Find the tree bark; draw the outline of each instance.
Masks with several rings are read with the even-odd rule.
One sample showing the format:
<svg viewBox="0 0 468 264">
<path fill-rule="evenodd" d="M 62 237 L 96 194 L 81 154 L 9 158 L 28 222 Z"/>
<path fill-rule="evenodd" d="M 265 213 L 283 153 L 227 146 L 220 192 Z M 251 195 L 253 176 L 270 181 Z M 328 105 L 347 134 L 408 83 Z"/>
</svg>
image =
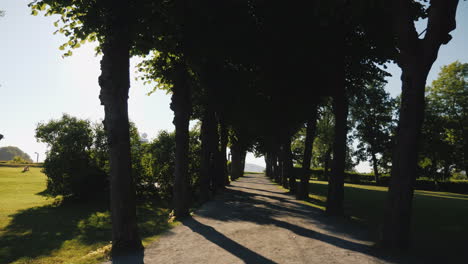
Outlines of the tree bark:
<svg viewBox="0 0 468 264">
<path fill-rule="evenodd" d="M 289 181 L 288 186 L 289 184 L 289 189 L 291 193 L 295 193 L 297 188 L 296 178 L 293 172 L 293 163 L 292 158 L 291 143 L 291 139 L 292 138 L 288 137 L 285 144 L 285 167 L 286 177 Z"/>
<path fill-rule="evenodd" d="M 201 150 L 202 154 L 201 161 L 200 189 L 200 199 L 202 203 L 210 199 L 213 188 L 214 176 L 213 164 L 216 147 L 215 137 L 217 133 L 216 132 L 216 123 L 215 114 L 210 106 L 211 105 L 207 105 L 203 115 L 201 130 Z"/>
<path fill-rule="evenodd" d="M 346 152 L 347 136 L 347 126 L 348 104 L 345 93 L 335 95 L 333 102 L 333 109 L 335 117 L 335 131 L 333 147 L 333 156 L 331 172 L 328 182 L 328 191 L 326 209 L 327 214 L 332 215 L 343 215 L 344 183 L 344 176 Z"/>
<path fill-rule="evenodd" d="M 220 119 L 220 142 L 221 146 L 220 147 L 220 152 L 222 161 L 222 171 L 224 179 L 224 185 L 226 186 L 230 184 L 229 177 L 229 175 L 227 165 L 227 159 L 226 154 L 227 154 L 228 134 L 228 130 L 224 121 Z"/>
<path fill-rule="evenodd" d="M 242 155 L 240 146 L 238 141 L 237 140 L 233 140 L 231 148 L 231 159 L 232 157 L 231 166 L 231 180 L 235 180 L 241 176 L 242 172 Z"/>
<path fill-rule="evenodd" d="M 220 148 L 220 139 L 219 122 L 216 122 L 214 127 L 213 136 L 213 145 L 214 145 L 213 149 L 214 153 L 213 170 L 213 177 L 214 183 L 213 181 L 214 191 L 216 192 L 224 189 L 225 183 L 224 168 L 223 161 L 225 160 L 225 156 L 224 154 L 224 159 Z"/>
<path fill-rule="evenodd" d="M 281 169 L 279 156 L 278 151 L 275 151 L 274 150 L 272 159 L 273 163 L 273 167 L 274 181 L 279 184 L 281 181 Z"/>
<path fill-rule="evenodd" d="M 428 24 L 425 38 L 420 40 L 414 25 L 410 0 L 398 0 L 389 2 L 393 15 L 393 28 L 399 51 L 398 63 L 402 70 L 402 90 L 400 115 L 395 148 L 393 152 L 391 178 L 389 188 L 389 196 L 385 216 L 385 220 L 382 232 L 381 245 L 387 248 L 406 249 L 410 244 L 410 235 L 412 204 L 415 177 L 417 169 L 417 142 L 419 137 L 424 116 L 424 97 L 426 80 L 428 73 L 437 57 L 440 46 L 449 42 L 451 38 L 449 34 L 456 26 L 455 18 L 458 0 L 431 0 L 428 15 Z"/>
<path fill-rule="evenodd" d="M 310 170 L 312 154 L 313 146 L 315 135 L 317 116 L 317 107 L 314 107 L 311 117 L 307 123 L 306 132 L 306 136 L 304 149 L 302 169 L 301 178 L 299 186 L 297 193 L 297 198 L 302 200 L 306 200 L 309 196 L 309 190 Z"/>
<path fill-rule="evenodd" d="M 403 86 L 402 99 L 397 135 L 397 140 L 393 155 L 391 177 L 389 188 L 389 197 L 385 219 L 385 223 L 383 231 L 383 244 L 388 247 L 405 248 L 409 247 L 409 238 L 411 222 L 412 202 L 415 177 L 417 170 L 417 144 L 423 120 L 424 110 L 424 94 L 425 80 L 426 76 L 410 76 L 404 71 L 402 75 Z"/>
<path fill-rule="evenodd" d="M 282 143 L 281 145 L 280 154 L 280 164 L 281 180 L 281 184 L 283 188 L 288 189 L 288 171 L 287 156 L 287 152 L 286 148 L 287 148 L 286 143 Z"/>
<path fill-rule="evenodd" d="M 324 171 L 323 175 L 326 181 L 327 180 L 328 182 L 329 176 L 329 165 L 331 158 L 331 147 L 329 147 L 326 152 L 325 156 L 324 167 Z"/>
<path fill-rule="evenodd" d="M 107 14 L 109 18 L 106 39 L 102 46 L 101 74 L 99 78 L 100 92 L 100 99 L 105 111 L 104 127 L 106 132 L 109 146 L 110 172 L 110 202 L 112 226 L 112 258 L 137 254 L 143 249 L 137 226 L 136 213 L 135 190 L 131 169 L 130 141 L 128 111 L 128 93 L 130 85 L 129 64 L 129 49 L 130 45 L 129 26 L 129 19 L 126 13 L 128 2 L 121 0 L 107 6 L 109 14 Z"/>
<path fill-rule="evenodd" d="M 374 173 L 374 176 L 376 184 L 379 184 L 380 175 L 378 169 L 378 162 L 376 156 L 376 155 L 373 151 L 372 156 L 372 161 Z"/>
<path fill-rule="evenodd" d="M 266 176 L 270 178 L 271 180 L 272 176 L 272 165 L 271 156 L 270 152 L 266 152 L 264 157 L 266 166 L 265 171 L 266 169 Z"/>
<path fill-rule="evenodd" d="M 244 175 L 245 171 L 245 166 L 246 162 L 245 164 L 246 156 L 247 152 L 243 150 L 241 153 L 241 171 L 239 176 L 237 177 L 242 177 Z"/>
<path fill-rule="evenodd" d="M 188 155 L 189 147 L 189 125 L 191 110 L 191 94 L 190 87 L 187 82 L 187 75 L 184 64 L 179 64 L 177 67 L 177 80 L 172 89 L 172 97 L 171 108 L 174 112 L 174 118 L 173 123 L 175 127 L 176 146 L 175 153 L 174 187 L 173 186 L 174 195 L 173 199 L 174 207 L 174 213 L 177 218 L 182 218 L 189 215 L 190 199 L 190 193 L 189 189 L 190 183 L 188 172 L 189 165 L 189 159 Z"/>
</svg>

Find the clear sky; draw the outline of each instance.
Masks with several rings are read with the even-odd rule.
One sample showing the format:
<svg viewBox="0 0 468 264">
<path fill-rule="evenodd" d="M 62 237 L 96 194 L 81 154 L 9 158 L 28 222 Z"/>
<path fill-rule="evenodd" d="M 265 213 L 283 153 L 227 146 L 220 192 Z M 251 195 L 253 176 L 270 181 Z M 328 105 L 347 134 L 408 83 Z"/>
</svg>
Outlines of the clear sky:
<svg viewBox="0 0 468 264">
<path fill-rule="evenodd" d="M 57 48 L 67 40 L 63 35 L 52 35 L 56 29 L 53 24 L 57 17 L 31 16 L 27 4 L 32 0 L 1 0 L 0 9 L 6 11 L 5 17 L 0 18 L 0 95 L 0 133 L 6 137 L 0 141 L 0 146 L 18 146 L 35 160 L 35 152 L 39 152 L 39 160 L 43 160 L 45 156 L 46 146 L 34 139 L 34 130 L 38 123 L 58 118 L 64 113 L 94 121 L 98 121 L 104 117 L 103 109 L 98 98 L 100 88 L 97 82 L 100 71 L 99 63 L 100 57 L 95 55 L 93 44 L 88 44 L 75 51 L 73 57 L 61 58 L 62 52 Z M 160 90 L 150 96 L 145 95 L 151 90 L 150 86 L 134 81 L 135 69 L 131 68 L 132 78 L 129 103 L 129 111 L 130 119 L 135 122 L 140 132 L 148 134 L 153 139 L 160 130 L 173 130 L 173 114 L 169 107 L 171 97 Z M 440 67 L 456 60 L 468 63 L 468 2 L 460 1 L 457 17 L 458 28 L 452 33 L 453 39 L 448 45 L 441 47 L 438 59 L 432 69 L 428 79 L 428 84 L 436 78 Z M 400 69 L 395 65 L 389 65 L 388 71 L 394 75 L 388 79 L 388 90 L 394 97 L 400 93 Z M 255 159 L 250 153 L 247 157 L 247 162 L 264 166 L 264 159 Z M 368 164 L 360 164 L 357 169 L 363 171 L 369 169 Z M 418 23 L 419 33 L 424 29 L 424 23 Z M 137 61 L 132 59 L 132 66 Z"/>
</svg>

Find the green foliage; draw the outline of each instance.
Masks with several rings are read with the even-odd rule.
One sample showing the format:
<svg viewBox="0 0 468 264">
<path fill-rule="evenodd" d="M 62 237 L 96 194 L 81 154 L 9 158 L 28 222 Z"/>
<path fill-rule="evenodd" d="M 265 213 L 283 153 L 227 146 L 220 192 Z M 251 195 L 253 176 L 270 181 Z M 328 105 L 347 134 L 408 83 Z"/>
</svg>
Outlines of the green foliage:
<svg viewBox="0 0 468 264">
<path fill-rule="evenodd" d="M 427 90 L 427 95 L 425 116 L 425 120 L 422 131 L 421 143 L 422 148 L 419 165 L 424 175 L 427 175 L 434 179 L 448 179 L 454 172 L 468 170 L 468 64 L 464 64 L 457 61 L 449 65 L 442 67 L 438 77 Z"/>
<path fill-rule="evenodd" d="M 170 133 L 166 131 L 161 131 L 153 141 L 145 146 L 145 151 L 141 159 L 142 170 L 141 179 L 139 183 L 149 187 L 157 186 L 158 195 L 163 199 L 169 201 L 171 200 L 174 180 L 175 152 L 175 133 Z M 199 138 L 199 130 L 192 130 L 189 135 L 190 146 L 188 155 L 189 157 L 189 175 L 191 188 L 194 195 L 198 191 L 199 178 L 200 158 L 201 144 Z"/>
<path fill-rule="evenodd" d="M 36 129 L 36 137 L 38 141 L 46 143 L 49 148 L 44 164 L 43 172 L 48 176 L 47 185 L 48 192 L 53 195 L 61 195 L 80 199 L 87 198 L 97 193 L 105 191 L 107 184 L 106 174 L 104 170 L 98 166 L 97 160 L 93 159 L 94 144 L 93 129 L 89 121 L 83 120 L 64 114 L 59 120 L 52 120 L 46 123 L 39 123 Z"/>
<path fill-rule="evenodd" d="M 8 146 L 6 147 L 1 147 L 0 150 L 0 160 L 3 161 L 10 161 L 14 159 L 15 157 L 19 157 L 24 160 L 27 162 L 25 163 L 31 163 L 33 162 L 29 155 L 17 147 L 12 146 Z"/>
<path fill-rule="evenodd" d="M 395 133 L 396 126 L 394 118 L 395 112 L 395 99 L 391 98 L 384 88 L 385 83 L 377 81 L 373 81 L 361 88 L 361 94 L 355 97 L 351 100 L 350 109 L 351 116 L 354 126 L 354 130 L 353 137 L 358 140 L 357 150 L 354 154 L 358 161 L 369 161 L 372 165 L 374 157 L 378 168 L 388 172 L 389 168 L 387 161 L 391 159 L 392 137 Z M 378 159 L 378 155 L 383 156 L 383 159 Z"/>
</svg>

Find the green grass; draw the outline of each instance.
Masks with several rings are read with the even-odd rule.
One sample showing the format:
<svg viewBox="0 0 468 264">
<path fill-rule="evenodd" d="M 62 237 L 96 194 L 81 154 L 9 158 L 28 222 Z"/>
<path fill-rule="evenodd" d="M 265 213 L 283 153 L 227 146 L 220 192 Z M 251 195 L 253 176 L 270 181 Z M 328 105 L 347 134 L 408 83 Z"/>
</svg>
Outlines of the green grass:
<svg viewBox="0 0 468 264">
<path fill-rule="evenodd" d="M 105 199 L 84 203 L 70 202 L 41 196 L 45 188 L 46 176 L 41 173 L 39 168 L 31 168 L 29 172 L 21 173 L 22 168 L 0 167 L 0 263 L 58 263 L 98 263 L 106 259 L 110 249 L 111 227 Z M 168 209 L 157 207 L 151 204 L 139 205 L 138 212 L 139 229 L 145 245 L 155 240 L 159 234 L 173 225 L 168 223 L 169 213 Z"/>
<path fill-rule="evenodd" d="M 447 260 L 452 257 L 456 261 L 459 256 L 467 256 L 466 252 L 468 244 L 468 195 L 441 192 L 421 191 L 416 191 L 413 202 L 412 243 L 411 254 L 417 257 L 429 258 L 433 261 L 440 258 Z M 377 241 L 380 228 L 383 222 L 383 214 L 387 197 L 387 188 L 383 187 L 351 184 L 345 184 L 345 215 L 349 216 L 352 221 L 362 224 L 370 228 L 374 241 Z M 327 191 L 327 183 L 322 181 L 310 181 L 310 203 L 319 208 L 324 209 Z"/>
</svg>

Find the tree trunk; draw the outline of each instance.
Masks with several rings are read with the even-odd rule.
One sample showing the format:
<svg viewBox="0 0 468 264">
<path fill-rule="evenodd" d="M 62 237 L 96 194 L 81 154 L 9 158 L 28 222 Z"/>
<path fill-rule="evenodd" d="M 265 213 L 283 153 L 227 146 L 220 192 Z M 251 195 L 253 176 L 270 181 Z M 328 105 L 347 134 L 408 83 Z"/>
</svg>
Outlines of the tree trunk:
<svg viewBox="0 0 468 264">
<path fill-rule="evenodd" d="M 242 173 L 242 156 L 241 149 L 239 143 L 237 140 L 233 140 L 231 148 L 231 156 L 232 160 L 231 165 L 231 180 L 236 180 Z"/>
<path fill-rule="evenodd" d="M 402 78 L 403 83 L 402 92 L 402 98 L 396 144 L 393 155 L 391 177 L 389 188 L 389 198 L 386 211 L 383 232 L 382 242 L 385 246 L 392 247 L 404 248 L 408 247 L 411 222 L 412 206 L 412 202 L 415 177 L 417 172 L 417 157 L 418 159 L 417 145 L 423 121 L 424 113 L 424 101 L 425 83 L 427 74 L 422 73 L 409 75 L 409 69 L 403 69 Z"/>
<path fill-rule="evenodd" d="M 291 139 L 289 136 L 286 141 L 285 148 L 285 159 L 285 166 L 286 176 L 289 180 L 289 188 L 291 193 L 295 193 L 296 191 L 297 186 L 296 182 L 296 178 L 293 171 L 292 151 L 291 150 Z"/>
<path fill-rule="evenodd" d="M 348 104 L 346 95 L 343 93 L 335 96 L 333 102 L 333 107 L 335 118 L 335 131 L 333 147 L 333 156 L 331 172 L 328 182 L 328 191 L 326 209 L 327 214 L 332 215 L 343 215 L 344 183 L 344 174 L 346 153 L 347 135 L 347 126 Z"/>
<path fill-rule="evenodd" d="M 202 203 L 210 199 L 213 188 L 214 177 L 213 172 L 213 160 L 214 160 L 216 141 L 215 143 L 216 126 L 215 115 L 210 106 L 211 105 L 207 105 L 203 115 L 201 130 L 201 150 L 202 154 L 201 161 L 200 189 L 200 199 Z"/>
<path fill-rule="evenodd" d="M 221 145 L 220 150 L 222 166 L 222 171 L 224 179 L 224 185 L 226 186 L 230 184 L 229 177 L 229 175 L 227 165 L 227 159 L 226 155 L 227 153 L 228 135 L 228 131 L 225 123 L 222 119 L 220 122 L 220 141 Z"/>
<path fill-rule="evenodd" d="M 325 156 L 324 167 L 324 174 L 323 172 L 324 179 L 328 181 L 329 177 L 329 165 L 331 158 L 331 147 L 329 147 L 326 152 Z"/>
<path fill-rule="evenodd" d="M 266 169 L 265 167 L 266 172 L 266 176 L 270 178 L 272 178 L 272 169 L 271 154 L 268 152 L 266 152 L 264 157 L 265 161 Z"/>
<path fill-rule="evenodd" d="M 281 181 L 281 169 L 279 156 L 278 151 L 274 151 L 273 153 L 272 162 L 273 160 L 273 165 L 274 181 L 279 184 Z"/>
<path fill-rule="evenodd" d="M 409 1 L 399 0 L 389 2 L 393 15 L 393 28 L 399 52 L 398 63 L 402 70 L 402 90 L 400 114 L 395 148 L 393 152 L 391 178 L 389 188 L 389 196 L 385 216 L 385 220 L 382 232 L 381 244 L 387 248 L 395 248 L 404 249 L 409 247 L 413 191 L 417 167 L 417 144 L 424 116 L 424 101 L 425 87 L 427 75 L 437 57 L 440 46 L 449 42 L 451 38 L 449 34 L 456 26 L 455 18 L 458 0 L 431 0 L 428 12 L 428 25 L 424 38 L 420 39 L 414 25 L 412 8 Z"/>
<path fill-rule="evenodd" d="M 110 173 L 110 201 L 112 228 L 112 257 L 123 257 L 139 253 L 143 248 L 138 232 L 136 214 L 135 189 L 131 169 L 130 141 L 128 111 L 128 93 L 130 85 L 129 66 L 129 33 L 128 18 L 125 12 L 128 6 L 128 1 L 117 1 L 114 5 L 108 6 L 109 10 L 108 33 L 106 40 L 102 47 L 103 56 L 101 62 L 101 75 L 99 79 L 101 103 L 104 107 L 105 114 L 104 125 L 107 136 L 109 147 Z"/>
<path fill-rule="evenodd" d="M 378 161 L 376 157 L 376 155 L 373 151 L 372 155 L 372 159 L 374 174 L 374 176 L 376 184 L 379 184 L 379 180 L 380 176 L 378 169 Z"/>
<path fill-rule="evenodd" d="M 214 184 L 214 191 L 216 192 L 224 189 L 225 184 L 224 167 L 223 163 L 225 160 L 225 156 L 224 154 L 224 159 L 220 148 L 220 135 L 219 126 L 218 122 L 214 125 L 213 137 L 212 141 L 213 139 L 214 149 L 213 147 L 214 155 L 214 159 L 213 170 L 214 178 L 213 176 L 214 181 L 213 186 Z"/>
<path fill-rule="evenodd" d="M 185 217 L 189 215 L 190 199 L 190 183 L 188 171 L 189 165 L 189 159 L 188 155 L 189 147 L 189 125 L 191 109 L 191 94 L 190 87 L 187 82 L 187 74 L 185 69 L 185 65 L 179 63 L 177 71 L 177 80 L 172 89 L 173 94 L 172 97 L 171 108 L 174 112 L 174 118 L 173 123 L 175 127 L 176 146 L 175 153 L 174 187 L 173 186 L 174 195 L 173 199 L 174 207 L 174 213 L 177 218 Z"/>
<path fill-rule="evenodd" d="M 237 177 L 242 177 L 244 174 L 245 170 L 245 166 L 246 162 L 245 164 L 246 156 L 247 152 L 246 151 L 242 151 L 241 154 L 241 172 L 239 176 Z"/>
<path fill-rule="evenodd" d="M 297 193 L 297 198 L 302 200 L 306 200 L 309 196 L 309 190 L 310 170 L 312 154 L 314 140 L 316 127 L 317 115 L 317 108 L 315 107 L 310 119 L 309 119 L 307 123 L 305 143 L 304 149 L 303 160 L 302 168 L 301 179 Z"/>
<path fill-rule="evenodd" d="M 287 156 L 286 143 L 282 143 L 281 145 L 280 156 L 280 164 L 281 180 L 281 184 L 283 188 L 288 189 L 288 171 Z"/>
</svg>

